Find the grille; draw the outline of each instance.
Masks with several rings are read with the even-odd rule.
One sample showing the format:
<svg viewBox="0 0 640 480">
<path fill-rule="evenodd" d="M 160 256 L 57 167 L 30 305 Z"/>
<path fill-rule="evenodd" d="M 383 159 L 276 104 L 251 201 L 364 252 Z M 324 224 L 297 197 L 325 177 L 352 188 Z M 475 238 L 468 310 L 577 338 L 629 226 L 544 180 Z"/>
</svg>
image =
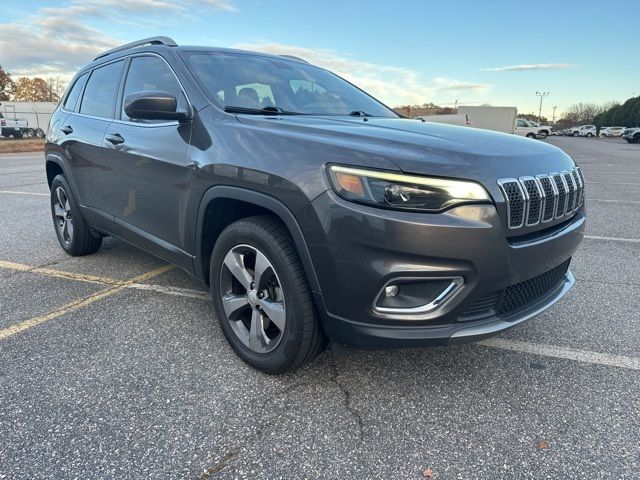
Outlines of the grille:
<svg viewBox="0 0 640 480">
<path fill-rule="evenodd" d="M 580 208 L 584 200 L 584 178 L 580 169 L 577 167 L 572 170 L 533 177 L 521 177 L 517 179 L 502 179 L 498 182 L 506 202 L 507 212 L 507 221 L 510 229 L 515 229 L 524 226 L 533 226 L 566 216 L 571 215 Z"/>
<path fill-rule="evenodd" d="M 549 271 L 538 276 L 520 283 L 511 286 L 505 289 L 501 304 L 498 309 L 498 315 L 502 315 L 510 313 L 525 307 L 530 304 L 543 297 L 559 284 L 565 277 L 571 259 Z"/>
<path fill-rule="evenodd" d="M 496 315 L 505 316 L 527 307 L 546 295 L 559 285 L 564 279 L 570 263 L 570 259 L 553 269 L 540 275 L 497 292 L 493 292 L 479 298 L 469 305 L 460 317 L 459 321 L 470 321 Z"/>
</svg>

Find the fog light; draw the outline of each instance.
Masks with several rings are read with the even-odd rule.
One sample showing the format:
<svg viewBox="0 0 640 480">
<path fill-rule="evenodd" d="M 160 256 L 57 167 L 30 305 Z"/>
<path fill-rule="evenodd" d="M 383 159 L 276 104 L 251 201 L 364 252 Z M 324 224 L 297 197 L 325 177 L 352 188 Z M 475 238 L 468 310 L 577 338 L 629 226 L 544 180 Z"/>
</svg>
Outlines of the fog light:
<svg viewBox="0 0 640 480">
<path fill-rule="evenodd" d="M 385 287 L 385 296 L 388 297 L 393 297 L 397 296 L 398 292 L 398 286 L 396 285 L 390 285 Z"/>
</svg>

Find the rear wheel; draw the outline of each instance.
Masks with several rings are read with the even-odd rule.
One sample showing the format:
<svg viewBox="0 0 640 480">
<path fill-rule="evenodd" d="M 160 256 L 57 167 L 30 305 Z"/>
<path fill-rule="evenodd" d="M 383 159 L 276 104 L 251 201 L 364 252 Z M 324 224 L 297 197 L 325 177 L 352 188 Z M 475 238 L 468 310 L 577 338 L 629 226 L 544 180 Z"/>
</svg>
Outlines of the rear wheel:
<svg viewBox="0 0 640 480">
<path fill-rule="evenodd" d="M 94 235 L 87 226 L 80 212 L 79 207 L 73 196 L 70 188 L 66 179 L 63 175 L 57 175 L 52 182 L 50 196 L 52 217 L 56 233 L 61 246 L 69 255 L 76 256 L 80 256 L 95 253 L 100 247 L 103 239 Z"/>
<path fill-rule="evenodd" d="M 35 136 L 38 138 L 43 138 L 45 137 L 45 133 L 42 129 L 38 128 L 35 131 Z"/>
<path fill-rule="evenodd" d="M 223 231 L 215 244 L 211 259 L 210 280 L 215 315 L 226 338 L 237 354 L 245 361 L 257 369 L 270 374 L 278 374 L 294 370 L 314 358 L 324 347 L 325 341 L 313 304 L 311 293 L 303 268 L 288 234 L 280 224 L 270 216 L 256 216 L 234 222 Z"/>
<path fill-rule="evenodd" d="M 533 133 L 527 133 L 526 136 L 528 138 L 536 138 L 536 135 Z"/>
</svg>

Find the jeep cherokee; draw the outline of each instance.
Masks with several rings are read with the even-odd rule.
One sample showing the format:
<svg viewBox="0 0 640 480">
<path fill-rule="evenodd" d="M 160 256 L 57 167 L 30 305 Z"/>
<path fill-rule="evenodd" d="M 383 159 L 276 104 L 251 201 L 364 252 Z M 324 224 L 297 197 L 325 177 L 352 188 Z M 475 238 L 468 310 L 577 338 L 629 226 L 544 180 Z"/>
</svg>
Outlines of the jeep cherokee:
<svg viewBox="0 0 640 480">
<path fill-rule="evenodd" d="M 574 161 L 558 148 L 507 134 L 406 119 L 337 75 L 297 58 L 218 48 L 179 46 L 168 37 L 153 37 L 107 51 L 77 73 L 52 117 L 45 152 L 53 222 L 61 247 L 72 256 L 97 252 L 105 235 L 117 237 L 175 264 L 210 285 L 214 314 L 226 339 L 241 358 L 263 372 L 280 373 L 297 368 L 319 353 L 328 340 L 365 349 L 453 344 L 489 337 L 541 313 L 565 295 L 574 282 L 568 265 L 585 232 L 584 177 Z"/>
</svg>

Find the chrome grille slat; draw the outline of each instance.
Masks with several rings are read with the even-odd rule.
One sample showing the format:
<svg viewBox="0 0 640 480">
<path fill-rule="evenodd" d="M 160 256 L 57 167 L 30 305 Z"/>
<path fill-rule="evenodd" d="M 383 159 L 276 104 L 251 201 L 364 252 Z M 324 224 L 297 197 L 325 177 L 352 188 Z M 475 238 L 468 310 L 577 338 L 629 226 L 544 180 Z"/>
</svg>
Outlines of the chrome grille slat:
<svg viewBox="0 0 640 480">
<path fill-rule="evenodd" d="M 507 222 L 509 229 L 514 229 L 533 226 L 571 215 L 577 211 L 584 203 L 584 177 L 579 167 L 574 169 L 529 177 L 500 179 L 498 183 L 505 200 L 507 215 Z"/>
</svg>

